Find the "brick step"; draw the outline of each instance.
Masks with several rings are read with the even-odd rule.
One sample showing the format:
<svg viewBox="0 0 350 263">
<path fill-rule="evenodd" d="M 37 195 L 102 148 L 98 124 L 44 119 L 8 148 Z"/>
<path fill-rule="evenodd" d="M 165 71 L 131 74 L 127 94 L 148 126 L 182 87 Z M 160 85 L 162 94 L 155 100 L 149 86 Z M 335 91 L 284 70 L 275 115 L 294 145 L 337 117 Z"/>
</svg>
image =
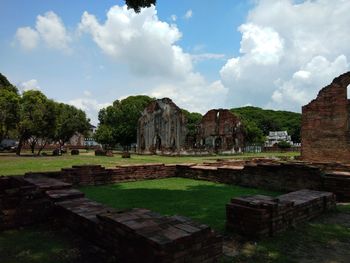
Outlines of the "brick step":
<svg viewBox="0 0 350 263">
<path fill-rule="evenodd" d="M 55 202 L 59 202 L 73 199 L 82 198 L 85 196 L 84 193 L 78 190 L 74 189 L 62 189 L 60 190 L 50 190 L 45 192 L 48 197 L 53 201 Z"/>
<path fill-rule="evenodd" d="M 46 191 L 49 190 L 55 190 L 62 189 L 71 188 L 72 185 L 71 184 L 62 182 L 62 181 L 51 178 L 40 176 L 27 176 L 23 178 L 25 179 L 24 180 L 29 183 L 36 186 L 38 189 Z"/>
</svg>

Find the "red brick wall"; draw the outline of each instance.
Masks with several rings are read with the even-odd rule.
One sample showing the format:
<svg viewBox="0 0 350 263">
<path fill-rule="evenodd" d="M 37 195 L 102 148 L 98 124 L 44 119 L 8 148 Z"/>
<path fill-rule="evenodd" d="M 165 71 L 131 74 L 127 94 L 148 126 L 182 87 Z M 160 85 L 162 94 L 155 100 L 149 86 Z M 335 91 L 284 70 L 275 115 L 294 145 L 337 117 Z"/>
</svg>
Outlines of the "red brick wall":
<svg viewBox="0 0 350 263">
<path fill-rule="evenodd" d="M 350 163 L 350 142 L 349 119 L 349 103 L 347 97 L 347 87 L 350 83 L 350 71 L 337 78 L 329 85 L 320 91 L 316 99 L 312 101 L 307 105 L 303 106 L 302 111 L 302 127 L 301 131 L 302 141 L 302 147 L 301 151 L 303 160 L 312 161 L 333 161 Z"/>
</svg>

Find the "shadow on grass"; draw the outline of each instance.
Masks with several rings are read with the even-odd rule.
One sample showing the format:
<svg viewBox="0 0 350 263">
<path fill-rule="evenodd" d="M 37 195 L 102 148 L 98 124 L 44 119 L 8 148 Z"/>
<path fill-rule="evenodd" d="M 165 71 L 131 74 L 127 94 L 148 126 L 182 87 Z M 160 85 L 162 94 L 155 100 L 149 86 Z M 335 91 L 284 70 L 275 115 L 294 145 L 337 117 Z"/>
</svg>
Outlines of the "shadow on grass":
<svg viewBox="0 0 350 263">
<path fill-rule="evenodd" d="M 0 232 L 0 262 L 3 263 L 59 263 L 83 263 L 106 262 L 104 263 L 114 262 L 114 260 L 96 248 L 86 241 L 77 236 L 66 229 L 58 228 L 47 224 L 45 225 L 38 225 Z"/>
<path fill-rule="evenodd" d="M 279 193 L 255 189 L 232 186 L 202 181 L 198 181 L 180 178 L 169 178 L 171 179 L 153 180 L 139 182 L 123 183 L 105 186 L 93 187 L 85 187 L 81 188 L 87 197 L 97 201 L 119 209 L 140 208 L 146 208 L 164 215 L 174 215 L 176 214 L 189 217 L 197 221 L 208 225 L 221 232 L 224 232 L 225 216 L 225 205 L 234 197 L 245 195 L 263 194 L 270 195 L 276 195 Z"/>
</svg>

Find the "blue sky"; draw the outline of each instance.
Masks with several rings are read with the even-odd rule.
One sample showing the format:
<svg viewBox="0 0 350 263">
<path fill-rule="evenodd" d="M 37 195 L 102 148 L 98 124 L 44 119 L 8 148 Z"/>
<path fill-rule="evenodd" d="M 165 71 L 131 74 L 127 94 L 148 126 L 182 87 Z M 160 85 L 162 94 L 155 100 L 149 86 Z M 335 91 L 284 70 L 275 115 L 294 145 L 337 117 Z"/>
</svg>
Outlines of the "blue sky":
<svg viewBox="0 0 350 263">
<path fill-rule="evenodd" d="M 128 95 L 143 94 L 158 97 L 170 97 L 181 107 L 204 113 L 211 108 L 251 105 L 267 108 L 300 111 L 300 107 L 314 97 L 319 89 L 341 73 L 349 70 L 350 12 L 350 1 L 334 0 L 297 1 L 293 0 L 233 0 L 208 1 L 198 0 L 158 0 L 156 7 L 145 9 L 139 14 L 125 8 L 122 0 L 97 1 L 89 0 L 62 1 L 56 0 L 0 0 L 0 71 L 22 90 L 34 88 L 40 89 L 50 98 L 72 104 L 86 111 L 93 123 L 97 124 L 97 113 L 100 108 Z"/>
</svg>

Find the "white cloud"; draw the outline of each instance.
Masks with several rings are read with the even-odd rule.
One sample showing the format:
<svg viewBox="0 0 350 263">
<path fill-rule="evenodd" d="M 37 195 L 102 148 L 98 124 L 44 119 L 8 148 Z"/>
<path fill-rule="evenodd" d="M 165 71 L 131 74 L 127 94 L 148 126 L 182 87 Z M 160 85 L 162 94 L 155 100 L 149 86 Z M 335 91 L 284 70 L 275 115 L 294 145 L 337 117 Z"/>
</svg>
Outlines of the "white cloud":
<svg viewBox="0 0 350 263">
<path fill-rule="evenodd" d="M 170 17 L 173 22 L 175 22 L 177 20 L 177 16 L 174 14 L 172 14 L 171 17 Z"/>
<path fill-rule="evenodd" d="M 93 96 L 92 95 L 92 93 L 90 91 L 86 90 L 84 90 L 83 94 L 87 97 Z"/>
<path fill-rule="evenodd" d="M 99 110 L 108 106 L 112 105 L 112 103 L 101 103 L 94 99 L 88 98 L 76 98 L 78 99 L 74 99 L 67 102 L 66 103 L 71 105 L 86 112 L 88 118 L 90 118 L 92 124 L 96 125 L 98 123 L 98 119 L 97 118 Z"/>
<path fill-rule="evenodd" d="M 297 2 L 290 0 L 258 0 L 255 7 L 250 11 L 246 22 L 238 28 L 242 35 L 240 56 L 229 59 L 220 72 L 222 82 L 225 87 L 229 89 L 229 94 L 227 104 L 236 106 L 245 104 L 254 101 L 254 105 L 299 111 L 301 106 L 316 96 L 319 89 L 331 82 L 333 78 L 344 72 L 349 70 L 350 48 L 349 50 L 350 35 L 346 33 L 350 25 L 350 1 L 336 0 L 331 1 L 321 0 Z"/>
<path fill-rule="evenodd" d="M 79 27 L 80 31 L 91 34 L 92 38 L 105 54 L 112 57 L 117 61 L 125 62 L 134 74 L 151 76 L 156 75 L 171 76 L 175 78 L 185 76 L 188 72 L 192 70 L 191 58 L 189 54 L 184 53 L 181 47 L 175 44 L 182 36 L 176 25 L 171 25 L 158 19 L 157 12 L 154 6 L 147 8 L 143 8 L 140 13 L 136 14 L 133 9 L 129 9 L 125 6 L 113 6 L 107 13 L 107 20 L 103 23 L 99 23 L 95 16 L 84 11 Z"/>
<path fill-rule="evenodd" d="M 21 83 L 18 85 L 20 90 L 22 91 L 35 90 L 40 90 L 40 87 L 37 80 L 36 79 L 32 79 Z"/>
<path fill-rule="evenodd" d="M 221 81 L 216 81 L 212 83 L 207 83 L 204 78 L 200 74 L 196 73 L 191 73 L 187 79 L 181 82 L 169 83 L 162 83 L 158 85 L 148 93 L 150 96 L 158 98 L 167 97 L 171 98 L 178 106 L 186 109 L 190 111 L 205 113 L 210 109 L 215 108 L 222 107 L 222 104 L 225 99 L 227 95 L 227 89 L 222 85 Z"/>
<path fill-rule="evenodd" d="M 185 19 L 189 19 L 192 18 L 193 14 L 193 12 L 190 8 L 189 11 L 188 9 L 184 16 Z"/>
<path fill-rule="evenodd" d="M 38 45 L 40 39 L 44 42 L 46 46 L 53 49 L 57 49 L 65 51 L 69 51 L 69 43 L 71 42 L 71 38 L 68 33 L 61 19 L 58 15 L 51 11 L 45 13 L 45 15 L 38 15 L 36 21 L 35 29 L 28 27 L 24 27 L 18 28 L 15 36 L 22 48 L 28 50 L 36 48 Z"/>
<path fill-rule="evenodd" d="M 15 36 L 19 43 L 22 48 L 26 50 L 30 50 L 36 48 L 38 44 L 39 39 L 39 35 L 38 32 L 29 27 L 21 27 L 23 28 L 18 28 L 16 32 L 16 36 Z"/>
<path fill-rule="evenodd" d="M 200 54 L 195 54 L 191 55 L 192 58 L 194 62 L 199 62 L 205 60 L 222 60 L 226 58 L 225 54 L 209 53 L 202 53 Z"/>
<path fill-rule="evenodd" d="M 38 15 L 36 23 L 36 29 L 39 34 L 46 44 L 50 48 L 66 50 L 68 49 L 68 45 L 71 39 L 68 35 L 65 27 L 60 17 L 53 12 L 49 10 L 44 16 Z"/>
</svg>

